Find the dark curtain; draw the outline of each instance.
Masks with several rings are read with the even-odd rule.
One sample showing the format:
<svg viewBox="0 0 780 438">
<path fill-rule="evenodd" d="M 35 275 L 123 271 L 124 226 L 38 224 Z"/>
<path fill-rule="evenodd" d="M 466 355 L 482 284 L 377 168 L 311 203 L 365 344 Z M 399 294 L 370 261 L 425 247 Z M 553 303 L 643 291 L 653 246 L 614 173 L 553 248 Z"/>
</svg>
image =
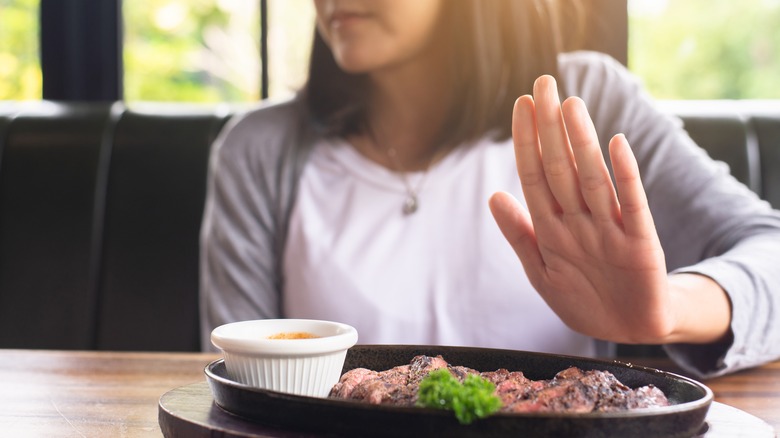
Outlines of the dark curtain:
<svg viewBox="0 0 780 438">
<path fill-rule="evenodd" d="M 110 101 L 122 99 L 122 59 L 121 0 L 40 0 L 40 43 L 41 66 L 43 78 L 43 98 L 49 100 Z"/>
</svg>

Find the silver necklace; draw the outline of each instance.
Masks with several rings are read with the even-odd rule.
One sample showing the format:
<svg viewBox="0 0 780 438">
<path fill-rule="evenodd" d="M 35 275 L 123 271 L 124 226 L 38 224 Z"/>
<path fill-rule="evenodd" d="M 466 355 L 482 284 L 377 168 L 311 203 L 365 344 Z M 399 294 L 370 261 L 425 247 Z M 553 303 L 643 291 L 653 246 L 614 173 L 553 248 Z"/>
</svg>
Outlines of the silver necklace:
<svg viewBox="0 0 780 438">
<path fill-rule="evenodd" d="M 399 159 L 397 150 L 393 147 L 389 147 L 385 149 L 388 157 L 391 162 L 394 169 L 400 176 L 405 188 L 406 193 L 402 208 L 402 212 L 404 216 L 408 216 L 418 211 L 420 205 L 419 194 L 427 177 L 430 166 L 435 160 L 436 155 L 432 156 L 423 170 L 423 174 L 416 186 L 413 186 L 409 180 L 408 175 Z M 379 149 L 384 149 L 380 143 L 371 126 L 368 126 L 368 134 L 375 146 Z"/>
<path fill-rule="evenodd" d="M 402 208 L 402 213 L 406 216 L 413 214 L 419 209 L 419 199 L 418 195 L 423 185 L 428 173 L 426 168 L 422 177 L 415 188 L 409 181 L 408 175 L 404 170 L 397 156 L 397 150 L 391 147 L 387 149 L 387 154 L 394 166 L 398 171 L 404 184 L 406 192 L 406 196 Z"/>
</svg>

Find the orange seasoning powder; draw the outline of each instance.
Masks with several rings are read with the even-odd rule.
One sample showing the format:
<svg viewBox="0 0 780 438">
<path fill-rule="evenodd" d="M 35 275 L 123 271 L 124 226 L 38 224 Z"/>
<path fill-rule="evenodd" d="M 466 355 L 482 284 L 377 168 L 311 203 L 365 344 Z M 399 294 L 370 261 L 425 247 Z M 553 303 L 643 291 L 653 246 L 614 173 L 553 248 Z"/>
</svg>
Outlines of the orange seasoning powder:
<svg viewBox="0 0 780 438">
<path fill-rule="evenodd" d="M 268 336 L 268 339 L 305 339 L 318 338 L 319 336 L 306 332 L 282 332 L 272 335 Z"/>
</svg>

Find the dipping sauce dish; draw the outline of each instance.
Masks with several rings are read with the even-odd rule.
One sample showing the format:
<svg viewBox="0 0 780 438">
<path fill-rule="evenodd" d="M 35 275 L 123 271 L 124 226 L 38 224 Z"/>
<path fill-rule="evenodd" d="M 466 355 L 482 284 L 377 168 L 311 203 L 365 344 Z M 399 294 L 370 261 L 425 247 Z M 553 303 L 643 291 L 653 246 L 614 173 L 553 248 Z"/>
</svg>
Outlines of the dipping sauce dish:
<svg viewBox="0 0 780 438">
<path fill-rule="evenodd" d="M 356 344 L 358 337 L 356 329 L 346 324 L 330 321 L 299 319 L 268 319 L 236 322 L 216 327 L 211 334 L 211 342 L 222 351 L 227 372 L 231 379 L 249 386 L 292 394 L 320 397 L 326 397 L 334 384 L 338 382 L 348 349 Z"/>
</svg>

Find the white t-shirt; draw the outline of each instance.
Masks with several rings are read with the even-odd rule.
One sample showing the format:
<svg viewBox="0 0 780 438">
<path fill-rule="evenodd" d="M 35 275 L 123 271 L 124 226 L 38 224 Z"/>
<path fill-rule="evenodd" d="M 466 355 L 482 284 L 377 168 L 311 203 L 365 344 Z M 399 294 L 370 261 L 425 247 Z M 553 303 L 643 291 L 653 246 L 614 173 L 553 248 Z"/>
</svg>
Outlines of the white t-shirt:
<svg viewBox="0 0 780 438">
<path fill-rule="evenodd" d="M 312 165 L 309 139 L 320 139 L 323 131 L 315 125 L 301 124 L 302 101 L 296 99 L 254 110 L 232 119 L 212 148 L 207 195 L 201 234 L 200 312 L 203 348 L 214 349 L 209 340 L 211 330 L 221 324 L 240 320 L 296 316 L 335 315 L 360 327 L 362 343 L 435 339 L 480 345 L 504 345 L 576 354 L 587 343 L 566 332 L 529 289 L 521 267 L 499 236 L 485 203 L 493 189 L 519 191 L 509 146 L 478 145 L 464 157 L 439 165 L 456 167 L 460 160 L 468 163 L 449 180 L 442 180 L 447 172 L 433 170 L 422 190 L 420 211 L 403 221 L 398 217 L 403 197 L 402 185 L 376 165 L 365 169 L 385 186 L 349 173 L 364 166 L 350 166 L 338 158 L 337 144 L 329 152 L 319 145 Z M 780 213 L 730 176 L 726 165 L 712 161 L 683 130 L 680 120 L 659 111 L 634 77 L 615 60 L 593 51 L 559 54 L 559 82 L 566 96 L 580 96 L 587 105 L 604 151 L 611 136 L 623 131 L 632 144 L 669 271 L 698 273 L 714 279 L 728 292 L 732 307 L 731 344 L 670 344 L 664 348 L 681 367 L 702 377 L 711 377 L 780 358 L 780 268 Z M 420 260 L 421 245 L 436 245 L 436 259 Z M 295 206 L 295 223 L 290 225 L 288 212 Z M 338 302 L 326 307 L 324 297 Z M 319 275 L 313 273 L 319 267 L 328 270 Z M 373 244 L 360 246 L 360 238 Z M 415 262 L 399 267 L 407 258 Z M 306 169 L 301 182 L 299 168 Z M 478 160 L 492 161 L 481 167 Z M 477 169 L 490 169 L 488 176 Z M 382 281 L 367 281 L 373 275 Z M 395 183 L 395 189 L 381 189 Z"/>
<path fill-rule="evenodd" d="M 454 150 L 428 171 L 406 174 L 410 187 L 418 189 L 419 209 L 409 216 L 401 213 L 407 191 L 403 176 L 368 160 L 343 140 L 324 140 L 317 143 L 303 172 L 292 213 L 285 250 L 283 308 L 286 317 L 336 320 L 356 326 L 362 344 L 434 344 L 506 348 L 593 356 L 595 348 L 593 340 L 567 328 L 538 295 L 523 274 L 519 260 L 498 229 L 487 205 L 489 196 L 500 190 L 511 192 L 522 201 L 521 187 L 517 176 L 511 140 L 498 143 L 488 140 Z"/>
</svg>

